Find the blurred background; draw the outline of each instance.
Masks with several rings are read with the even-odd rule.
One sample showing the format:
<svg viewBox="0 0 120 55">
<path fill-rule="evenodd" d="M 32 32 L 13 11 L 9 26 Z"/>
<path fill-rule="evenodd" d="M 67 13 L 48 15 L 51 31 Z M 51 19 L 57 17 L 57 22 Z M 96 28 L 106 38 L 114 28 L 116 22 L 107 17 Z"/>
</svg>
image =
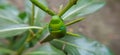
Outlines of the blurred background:
<svg viewBox="0 0 120 55">
<path fill-rule="evenodd" d="M 92 14 L 85 16 L 86 19 L 83 21 L 73 25 L 69 27 L 69 31 L 77 33 L 82 33 L 88 37 L 95 40 L 99 41 L 104 44 L 111 48 L 111 49 L 115 54 L 116 55 L 120 55 L 120 42 L 119 44 L 120 40 L 120 28 L 119 30 L 120 26 L 120 0 L 106 0 L 107 3 L 103 8 L 96 12 Z M 66 4 L 68 0 L 47 0 L 50 7 L 52 9 L 55 11 L 57 11 L 59 7 L 62 3 L 64 5 Z M 23 0 L 10 0 L 11 3 L 17 5 L 20 10 L 24 10 L 24 6 L 21 4 L 25 1 Z M 49 18 L 48 14 L 46 18 Z"/>
</svg>

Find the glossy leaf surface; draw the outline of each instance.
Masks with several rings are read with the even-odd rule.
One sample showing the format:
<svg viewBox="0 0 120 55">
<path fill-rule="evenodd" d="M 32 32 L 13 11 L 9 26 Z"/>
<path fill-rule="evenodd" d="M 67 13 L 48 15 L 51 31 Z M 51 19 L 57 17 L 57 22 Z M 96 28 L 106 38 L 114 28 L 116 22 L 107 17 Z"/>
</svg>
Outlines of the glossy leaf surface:
<svg viewBox="0 0 120 55">
<path fill-rule="evenodd" d="M 90 14 L 98 10 L 104 6 L 105 5 L 105 1 L 103 0 L 78 0 L 77 4 L 71 7 L 62 17 L 64 20 L 67 20 L 71 19 L 81 17 L 85 15 Z"/>
<path fill-rule="evenodd" d="M 15 25 L 10 25 L 4 26 L 0 26 L 0 37 L 2 38 L 14 36 L 20 34 L 21 34 L 27 30 L 32 28 L 33 29 L 41 29 L 41 27 L 31 26 L 25 25 L 27 24 L 17 24 Z"/>
<path fill-rule="evenodd" d="M 65 53 L 66 51 L 68 55 L 113 55 L 107 47 L 100 43 L 96 41 L 90 40 L 80 35 L 80 37 L 75 37 L 68 35 L 65 36 L 65 37 L 60 40 L 56 39 L 55 39 L 51 42 L 52 44 L 53 45 L 58 48 L 60 49 L 64 48 L 62 47 L 65 43 L 64 49 Z"/>
<path fill-rule="evenodd" d="M 64 53 L 56 48 L 50 44 L 46 43 L 48 44 L 43 44 L 42 46 L 35 48 L 33 51 L 29 52 L 28 52 L 24 55 L 66 55 Z"/>
</svg>

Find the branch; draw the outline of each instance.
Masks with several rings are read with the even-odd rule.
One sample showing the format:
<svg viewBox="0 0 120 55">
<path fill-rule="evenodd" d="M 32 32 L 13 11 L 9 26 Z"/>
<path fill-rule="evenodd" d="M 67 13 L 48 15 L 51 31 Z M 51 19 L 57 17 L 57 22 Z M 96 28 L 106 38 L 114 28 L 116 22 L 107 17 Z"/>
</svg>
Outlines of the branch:
<svg viewBox="0 0 120 55">
<path fill-rule="evenodd" d="M 76 23 L 81 21 L 85 19 L 86 18 L 78 18 L 78 19 L 71 21 L 66 24 L 66 26 L 69 26 Z"/>
<path fill-rule="evenodd" d="M 47 13 L 52 16 L 55 15 L 55 12 L 54 12 L 47 7 L 46 7 L 37 0 L 30 0 L 32 3 Z"/>
<path fill-rule="evenodd" d="M 67 4 L 63 10 L 62 9 L 58 15 L 60 16 L 60 17 L 70 8 L 77 3 L 78 0 L 69 0 L 68 4 Z"/>
</svg>

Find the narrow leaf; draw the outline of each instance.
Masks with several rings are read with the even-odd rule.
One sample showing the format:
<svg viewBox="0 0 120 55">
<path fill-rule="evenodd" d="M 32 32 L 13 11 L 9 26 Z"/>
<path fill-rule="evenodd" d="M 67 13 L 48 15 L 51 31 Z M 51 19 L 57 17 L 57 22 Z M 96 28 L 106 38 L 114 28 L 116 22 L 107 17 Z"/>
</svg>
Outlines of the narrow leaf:
<svg viewBox="0 0 120 55">
<path fill-rule="evenodd" d="M 64 20 L 68 19 L 66 20 L 72 19 L 78 17 L 76 18 L 83 16 L 94 12 L 100 9 L 101 8 L 105 5 L 105 1 L 103 0 L 78 0 L 77 4 L 70 8 L 62 17 Z"/>
<path fill-rule="evenodd" d="M 0 26 L 3 25 L 16 24 L 24 23 L 22 21 L 18 16 L 19 11 L 17 10 L 15 6 L 13 6 L 9 3 L 7 2 L 9 1 L 4 0 L 6 1 L 0 0 Z M 2 2 L 4 3 L 1 3 Z"/>
<path fill-rule="evenodd" d="M 2 38 L 14 36 L 22 33 L 26 31 L 27 30 L 32 28 L 33 29 L 43 29 L 41 27 L 31 26 L 25 25 L 27 24 L 17 24 L 13 25 L 3 26 L 0 26 L 0 38 Z"/>
</svg>

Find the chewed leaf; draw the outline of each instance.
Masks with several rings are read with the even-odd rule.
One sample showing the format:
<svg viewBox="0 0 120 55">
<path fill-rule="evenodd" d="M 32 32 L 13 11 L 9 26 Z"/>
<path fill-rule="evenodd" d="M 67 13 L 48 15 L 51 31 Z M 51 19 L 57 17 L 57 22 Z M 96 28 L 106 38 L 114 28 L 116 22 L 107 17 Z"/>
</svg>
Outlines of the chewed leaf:
<svg viewBox="0 0 120 55">
<path fill-rule="evenodd" d="M 103 0 L 78 0 L 77 4 L 70 8 L 62 17 L 65 21 L 66 20 L 73 19 L 74 18 L 83 16 L 94 12 L 98 10 L 104 6 L 105 5 L 105 1 Z"/>
<path fill-rule="evenodd" d="M 109 50 L 107 47 L 100 43 L 96 41 L 90 40 L 84 37 L 75 37 L 68 35 L 65 36 L 65 37 L 60 40 L 56 39 L 54 39 L 51 43 L 51 44 L 60 49 L 63 48 L 63 45 L 65 45 L 64 48 L 64 51 L 67 52 L 68 55 L 113 55 Z"/>
<path fill-rule="evenodd" d="M 22 55 L 65 55 L 64 52 L 61 51 L 50 44 L 43 44 L 42 46 L 35 48 L 33 48 L 35 49 L 30 52 L 28 52 Z"/>
</svg>

